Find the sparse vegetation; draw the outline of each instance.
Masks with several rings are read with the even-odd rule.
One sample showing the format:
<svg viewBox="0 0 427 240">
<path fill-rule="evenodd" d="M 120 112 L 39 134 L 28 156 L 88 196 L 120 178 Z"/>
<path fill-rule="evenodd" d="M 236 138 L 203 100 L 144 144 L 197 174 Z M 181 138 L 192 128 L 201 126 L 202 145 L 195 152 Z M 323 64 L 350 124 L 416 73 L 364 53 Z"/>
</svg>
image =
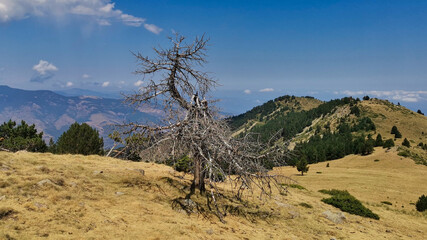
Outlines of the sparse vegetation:
<svg viewBox="0 0 427 240">
<path fill-rule="evenodd" d="M 386 205 L 392 205 L 392 203 L 388 201 L 382 201 L 381 203 L 385 204 Z"/>
<path fill-rule="evenodd" d="M 306 190 L 306 188 L 298 184 L 283 184 L 283 186 L 286 186 L 290 188 L 294 188 L 302 190 Z"/>
<path fill-rule="evenodd" d="M 371 210 L 367 208 L 358 200 L 347 191 L 345 190 L 338 190 L 334 189 L 330 190 L 324 190 L 318 190 L 322 193 L 331 195 L 333 197 L 321 199 L 322 201 L 333 206 L 338 208 L 345 212 L 361 216 L 375 219 L 379 221 L 379 216 L 371 211 Z"/>
</svg>

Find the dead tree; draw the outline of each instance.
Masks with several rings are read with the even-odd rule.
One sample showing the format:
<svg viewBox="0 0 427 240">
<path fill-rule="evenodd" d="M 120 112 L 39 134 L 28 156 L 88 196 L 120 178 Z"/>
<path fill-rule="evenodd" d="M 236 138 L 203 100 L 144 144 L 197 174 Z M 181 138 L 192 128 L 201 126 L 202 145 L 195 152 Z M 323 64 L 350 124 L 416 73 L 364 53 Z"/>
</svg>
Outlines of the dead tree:
<svg viewBox="0 0 427 240">
<path fill-rule="evenodd" d="M 144 104 L 157 104 L 164 110 L 164 120 L 159 124 L 149 124 L 131 123 L 126 125 L 127 129 L 126 133 L 136 133 L 147 138 L 147 147 L 140 153 L 145 160 L 174 159 L 185 154 L 193 159 L 192 171 L 194 176 L 189 197 L 197 188 L 202 193 L 208 190 L 205 184 L 209 183 L 209 191 L 213 201 L 218 190 L 216 182 L 225 178 L 238 185 L 237 190 L 239 196 L 243 190 L 258 186 L 264 194 L 270 191 L 271 181 L 275 177 L 267 174 L 267 170 L 263 166 L 263 161 L 284 162 L 284 148 L 259 144 L 255 137 L 247 136 L 241 139 L 233 138 L 227 124 L 217 113 L 211 105 L 213 101 L 207 99 L 209 91 L 218 84 L 206 73 L 196 69 L 205 63 L 206 49 L 208 40 L 203 37 L 197 38 L 190 44 L 186 43 L 184 37 L 177 34 L 171 40 L 172 46 L 167 49 L 153 48 L 156 54 L 155 58 L 146 57 L 139 53 L 134 54 L 138 61 L 140 67 L 135 73 L 143 76 L 144 85 L 135 93 L 125 96 L 125 101 L 130 104 L 139 107 Z"/>
</svg>

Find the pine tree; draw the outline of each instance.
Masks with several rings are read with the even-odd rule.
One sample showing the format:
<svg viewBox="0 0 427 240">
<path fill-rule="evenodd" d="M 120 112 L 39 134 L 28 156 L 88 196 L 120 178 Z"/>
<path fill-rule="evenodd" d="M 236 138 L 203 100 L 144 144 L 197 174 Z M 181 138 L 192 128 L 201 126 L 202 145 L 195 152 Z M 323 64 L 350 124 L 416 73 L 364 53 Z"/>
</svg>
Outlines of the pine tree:
<svg viewBox="0 0 427 240">
<path fill-rule="evenodd" d="M 80 154 L 87 155 L 94 154 L 103 155 L 103 138 L 99 137 L 99 132 L 95 129 L 90 127 L 87 123 L 80 124 L 76 123 L 72 124 L 69 129 L 60 136 L 56 144 L 56 152 L 60 154 L 67 154 L 65 153 L 73 154 Z"/>
<path fill-rule="evenodd" d="M 0 127 L 0 148 L 15 152 L 15 151 L 24 150 L 32 152 L 45 152 L 47 149 L 46 143 L 42 140 L 43 132 L 37 134 L 37 130 L 34 124 L 30 126 L 25 121 L 21 121 L 21 125 L 17 125 L 15 121 L 10 120 L 6 123 L 5 121 Z"/>
<path fill-rule="evenodd" d="M 304 173 L 304 172 L 308 172 L 309 169 L 307 160 L 305 156 L 303 156 L 303 158 L 302 156 L 298 162 L 297 162 L 296 166 L 298 171 L 301 172 L 302 177 Z"/>
<path fill-rule="evenodd" d="M 402 136 L 400 132 L 397 128 L 396 126 L 393 126 L 391 130 L 391 134 L 394 134 L 395 136 L 395 138 L 401 138 Z"/>
<path fill-rule="evenodd" d="M 410 147 L 410 143 L 407 139 L 406 137 L 402 143 L 402 145 L 408 147 L 409 148 Z"/>
<path fill-rule="evenodd" d="M 384 145 L 383 144 L 383 142 L 381 134 L 378 134 L 375 141 L 375 147 L 380 146 Z"/>
</svg>

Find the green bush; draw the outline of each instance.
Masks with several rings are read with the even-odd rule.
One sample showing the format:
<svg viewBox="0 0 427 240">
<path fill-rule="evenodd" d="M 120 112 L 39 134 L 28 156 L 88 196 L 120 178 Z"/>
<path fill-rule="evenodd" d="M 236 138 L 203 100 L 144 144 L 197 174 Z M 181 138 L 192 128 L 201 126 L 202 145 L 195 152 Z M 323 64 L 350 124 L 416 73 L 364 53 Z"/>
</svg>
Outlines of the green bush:
<svg viewBox="0 0 427 240">
<path fill-rule="evenodd" d="M 354 196 L 350 195 L 348 191 L 344 190 L 335 190 L 337 189 L 327 190 L 323 189 L 318 191 L 322 193 L 331 195 L 333 197 L 321 199 L 323 202 L 338 208 L 345 212 L 352 214 L 379 220 L 379 216 L 371 211 L 371 210 L 367 208 L 357 199 Z"/>
<path fill-rule="evenodd" d="M 398 152 L 398 156 L 406 157 L 410 157 L 411 155 L 409 151 L 405 149 L 403 150 Z"/>
<path fill-rule="evenodd" d="M 312 205 L 311 205 L 307 203 L 303 203 L 305 202 L 299 204 L 299 205 L 306 208 L 313 208 Z"/>
<path fill-rule="evenodd" d="M 424 195 L 420 196 L 420 197 L 416 203 L 416 207 L 417 211 L 422 212 L 427 210 L 427 196 Z"/>
<path fill-rule="evenodd" d="M 394 146 L 395 145 L 393 139 L 390 139 L 386 140 L 383 144 L 383 148 L 390 148 Z"/>
<path fill-rule="evenodd" d="M 80 124 L 76 122 L 70 126 L 70 128 L 59 137 L 55 147 L 56 153 L 65 154 L 79 154 L 88 155 L 95 154 L 102 155 L 104 151 L 103 150 L 103 138 L 99 136 L 99 133 L 96 129 L 92 128 L 86 123 Z"/>
<path fill-rule="evenodd" d="M 21 150 L 24 150 L 32 152 L 44 152 L 47 150 L 47 146 L 42 138 L 43 132 L 39 133 L 38 134 L 34 124 L 30 126 L 25 121 L 21 121 L 21 125 L 17 125 L 15 121 L 10 120 L 6 123 L 5 121 L 0 127 L 0 147 L 8 150 L 14 152 Z"/>
<path fill-rule="evenodd" d="M 193 162 L 191 158 L 190 158 L 186 155 L 185 155 L 178 159 L 174 165 L 174 168 L 176 171 L 188 173 L 191 169 L 192 164 Z"/>
<path fill-rule="evenodd" d="M 392 205 L 392 203 L 388 201 L 382 201 L 381 203 L 388 205 Z"/>
</svg>

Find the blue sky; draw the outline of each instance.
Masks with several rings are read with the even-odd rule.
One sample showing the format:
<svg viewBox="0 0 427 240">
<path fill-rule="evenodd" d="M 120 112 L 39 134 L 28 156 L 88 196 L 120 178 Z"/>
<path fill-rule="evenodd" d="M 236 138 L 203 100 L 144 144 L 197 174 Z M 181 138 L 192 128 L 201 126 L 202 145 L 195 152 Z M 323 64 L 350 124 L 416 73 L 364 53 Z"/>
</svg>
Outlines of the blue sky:
<svg viewBox="0 0 427 240">
<path fill-rule="evenodd" d="M 210 39 L 208 63 L 205 68 L 222 84 L 217 95 L 223 98 L 243 100 L 244 104 L 237 104 L 236 109 L 245 110 L 264 101 L 284 94 L 311 95 L 325 100 L 346 95 L 360 96 L 367 95 L 386 98 L 412 108 L 427 111 L 427 1 L 409 0 L 309 1 L 300 0 L 288 1 L 239 1 L 235 0 L 221 1 L 183 1 L 66 0 L 62 1 L 0 0 L 0 84 L 23 89 L 43 89 L 64 90 L 72 88 L 79 88 L 102 92 L 125 91 L 138 88 L 140 77 L 132 74 L 137 66 L 131 51 L 152 55 L 151 46 L 168 46 L 166 37 L 177 31 L 190 38 L 205 33 Z"/>
</svg>

